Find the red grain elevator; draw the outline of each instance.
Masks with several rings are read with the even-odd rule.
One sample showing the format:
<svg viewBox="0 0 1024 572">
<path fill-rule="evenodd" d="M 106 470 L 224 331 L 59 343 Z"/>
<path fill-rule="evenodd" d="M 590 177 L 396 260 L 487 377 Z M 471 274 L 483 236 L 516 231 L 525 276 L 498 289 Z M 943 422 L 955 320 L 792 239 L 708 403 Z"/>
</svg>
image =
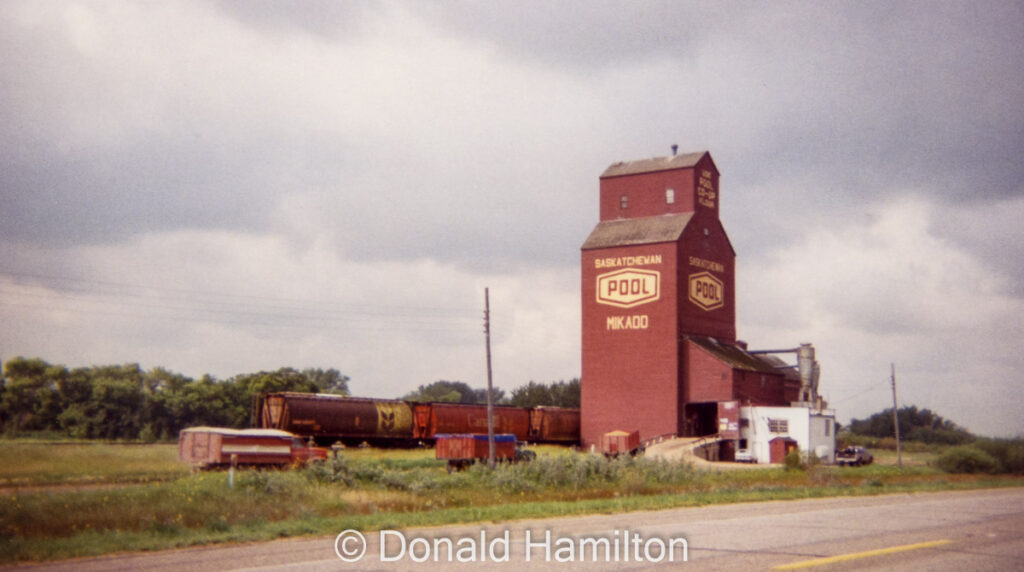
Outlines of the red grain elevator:
<svg viewBox="0 0 1024 572">
<path fill-rule="evenodd" d="M 600 444 L 602 435 L 613 430 L 639 431 L 642 440 L 665 435 L 702 434 L 702 427 L 715 422 L 718 402 L 734 399 L 734 367 L 719 350 L 743 352 L 736 344 L 735 281 L 735 253 L 719 217 L 719 173 L 708 151 L 612 164 L 600 177 L 600 219 L 581 248 L 582 276 L 582 362 L 581 439 L 584 446 Z M 723 366 L 720 371 L 711 368 L 688 382 L 688 370 L 707 358 Z"/>
</svg>

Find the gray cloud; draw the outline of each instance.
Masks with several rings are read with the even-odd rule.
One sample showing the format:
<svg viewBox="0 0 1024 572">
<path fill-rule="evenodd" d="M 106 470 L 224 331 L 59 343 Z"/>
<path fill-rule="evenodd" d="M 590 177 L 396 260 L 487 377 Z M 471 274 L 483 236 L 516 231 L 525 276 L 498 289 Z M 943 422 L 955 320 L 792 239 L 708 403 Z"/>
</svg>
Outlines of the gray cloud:
<svg viewBox="0 0 1024 572">
<path fill-rule="evenodd" d="M 603 1 L 586 3 L 555 3 L 539 1 L 518 2 L 499 7 L 486 3 L 464 2 L 421 3 L 410 5 L 412 10 L 449 32 L 469 37 L 479 43 L 496 47 L 515 59 L 524 59 L 580 73 L 587 73 L 632 64 L 646 58 L 665 58 L 692 53 L 714 28 L 719 9 L 712 3 L 701 5 L 661 1 L 626 3 Z"/>
<path fill-rule="evenodd" d="M 858 394 L 858 381 L 893 358 L 922 381 L 935 373 L 935 339 L 952 346 L 964 331 L 979 339 L 1020 339 L 1010 319 L 1019 315 L 1024 275 L 1021 232 L 1024 131 L 1024 7 L 1014 3 L 725 4 L 633 3 L 303 3 L 301 9 L 274 2 L 131 4 L 23 2 L 0 3 L 0 253 L 0 277 L 9 276 L 0 311 L 6 324 L 41 324 L 37 335 L 10 327 L 0 335 L 5 351 L 37 352 L 54 361 L 143 359 L 116 352 L 121 348 L 175 369 L 178 355 L 198 371 L 276 367 L 291 355 L 333 366 L 395 393 L 445 374 L 440 352 L 471 361 L 476 343 L 453 334 L 407 341 L 409 364 L 432 363 L 397 383 L 401 364 L 375 365 L 381 347 L 340 335 L 278 331 L 217 322 L 169 328 L 91 299 L 53 311 L 26 302 L 54 294 L 23 276 L 53 274 L 82 281 L 176 284 L 187 291 L 249 292 L 258 296 L 353 300 L 363 305 L 412 306 L 443 298 L 449 308 L 491 283 L 514 294 L 507 351 L 520 376 L 563 378 L 578 374 L 578 248 L 597 219 L 598 174 L 611 162 L 666 154 L 674 142 L 684 150 L 710 149 L 722 173 L 722 218 L 740 258 L 741 335 L 771 345 L 819 340 L 832 362 L 836 394 Z M 994 366 L 957 352 L 957 375 L 989 380 L 1024 366 L 1011 354 Z M 101 335 L 86 336 L 74 316 L 94 317 L 103 311 L 128 313 Z M 964 268 L 984 281 L 984 305 L 957 283 Z M 884 406 L 854 400 L 846 411 L 863 415 Z M 984 309 L 961 314 L 942 306 L 945 299 Z M 955 404 L 952 389 L 935 397 Z M 878 357 L 895 346 L 901 355 Z"/>
<path fill-rule="evenodd" d="M 281 34 L 311 34 L 330 41 L 348 41 L 357 39 L 365 32 L 364 23 L 374 17 L 381 6 L 375 3 L 347 2 L 337 2 L 329 0 L 306 0 L 299 5 L 271 0 L 218 0 L 214 3 L 224 14 L 261 32 Z"/>
</svg>

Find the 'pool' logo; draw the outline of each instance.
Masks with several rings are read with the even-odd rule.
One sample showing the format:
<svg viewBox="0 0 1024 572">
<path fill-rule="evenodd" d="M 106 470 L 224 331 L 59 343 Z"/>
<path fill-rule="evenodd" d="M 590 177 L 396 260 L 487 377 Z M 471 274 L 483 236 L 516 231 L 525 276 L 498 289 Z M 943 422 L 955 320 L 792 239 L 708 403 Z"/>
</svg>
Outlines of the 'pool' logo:
<svg viewBox="0 0 1024 572">
<path fill-rule="evenodd" d="M 624 308 L 628 308 L 658 300 L 660 295 L 660 272 L 650 270 L 625 269 L 600 275 L 597 278 L 597 303 Z"/>
<path fill-rule="evenodd" d="M 694 274 L 689 277 L 689 300 L 696 305 L 706 311 L 708 311 L 720 308 L 724 305 L 724 286 L 722 281 L 708 272 L 703 272 Z"/>
</svg>

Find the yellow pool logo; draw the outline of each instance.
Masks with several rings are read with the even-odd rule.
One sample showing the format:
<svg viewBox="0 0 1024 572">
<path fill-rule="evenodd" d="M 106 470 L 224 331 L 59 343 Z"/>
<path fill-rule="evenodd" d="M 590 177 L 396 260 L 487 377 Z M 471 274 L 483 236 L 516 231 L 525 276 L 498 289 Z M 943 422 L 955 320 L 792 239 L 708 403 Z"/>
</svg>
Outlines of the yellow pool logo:
<svg viewBox="0 0 1024 572">
<path fill-rule="evenodd" d="M 597 276 L 597 303 L 624 308 L 629 308 L 658 300 L 660 293 L 660 272 L 656 271 L 635 269 L 629 268 Z"/>
<path fill-rule="evenodd" d="M 720 308 L 724 305 L 724 285 L 722 281 L 708 272 L 703 272 L 695 274 L 689 276 L 689 300 L 696 305 L 706 311 L 708 311 Z"/>
</svg>

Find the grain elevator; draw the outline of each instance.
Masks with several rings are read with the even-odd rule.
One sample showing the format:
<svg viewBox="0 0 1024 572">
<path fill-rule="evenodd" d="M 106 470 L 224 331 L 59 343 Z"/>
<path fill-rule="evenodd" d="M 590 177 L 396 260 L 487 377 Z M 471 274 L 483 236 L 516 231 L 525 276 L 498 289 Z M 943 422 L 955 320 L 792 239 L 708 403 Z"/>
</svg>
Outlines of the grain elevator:
<svg viewBox="0 0 1024 572">
<path fill-rule="evenodd" d="M 581 247 L 582 281 L 582 359 L 581 442 L 586 447 L 599 443 L 603 434 L 613 431 L 639 431 L 643 440 L 665 436 L 738 435 L 740 406 L 789 406 L 798 401 L 811 403 L 807 385 L 797 370 L 768 352 L 753 352 L 737 340 L 735 297 L 735 252 L 720 218 L 719 172 L 709 152 L 674 154 L 669 156 L 611 164 L 599 178 L 599 220 Z"/>
</svg>

